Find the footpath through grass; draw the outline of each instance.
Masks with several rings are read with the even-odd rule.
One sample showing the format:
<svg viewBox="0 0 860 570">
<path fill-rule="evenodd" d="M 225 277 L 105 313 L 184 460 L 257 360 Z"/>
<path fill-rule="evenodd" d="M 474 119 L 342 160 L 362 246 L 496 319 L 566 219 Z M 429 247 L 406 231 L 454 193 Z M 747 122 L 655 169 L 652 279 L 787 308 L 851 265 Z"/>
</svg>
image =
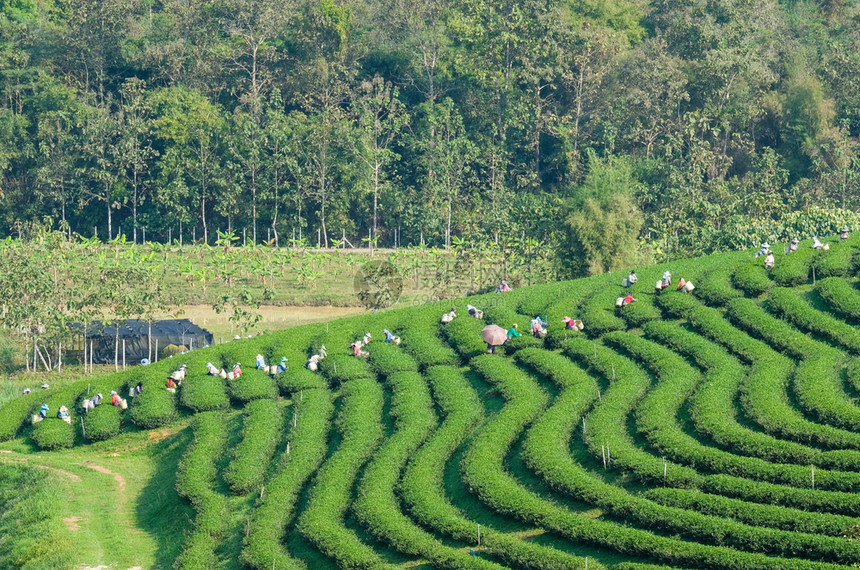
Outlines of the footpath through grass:
<svg viewBox="0 0 860 570">
<path fill-rule="evenodd" d="M 38 452 L 24 439 L 13 440 L 0 445 L 0 473 L 15 473 L 18 479 L 32 478 L 31 472 L 47 474 L 49 486 L 44 491 L 40 483 L 36 496 L 41 500 L 28 500 L 24 507 L 51 516 L 39 529 L 24 531 L 37 537 L 47 535 L 51 539 L 39 542 L 44 548 L 24 553 L 36 568 L 96 567 L 103 564 L 123 568 L 170 568 L 181 550 L 183 535 L 193 517 L 191 507 L 174 493 L 177 467 L 190 436 L 181 421 L 167 428 L 127 433 L 108 441 L 64 451 Z M 0 513 L 8 511 L 10 506 L 4 499 L 6 477 L 0 477 Z M 52 564 L 40 559 L 54 551 L 63 558 Z M 5 564 L 4 553 L 0 549 L 0 567 L 16 567 L 23 565 L 21 560 L 11 565 Z M 16 551 L 32 542 L 15 540 Z"/>
</svg>

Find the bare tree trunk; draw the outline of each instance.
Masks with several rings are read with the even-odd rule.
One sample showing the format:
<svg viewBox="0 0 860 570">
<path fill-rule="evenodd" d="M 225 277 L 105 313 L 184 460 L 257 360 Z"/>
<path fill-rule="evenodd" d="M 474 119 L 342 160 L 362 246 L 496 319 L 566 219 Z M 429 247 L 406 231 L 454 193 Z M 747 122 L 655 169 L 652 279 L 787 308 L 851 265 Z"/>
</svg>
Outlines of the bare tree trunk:
<svg viewBox="0 0 860 570">
<path fill-rule="evenodd" d="M 105 189 L 105 197 L 107 208 L 107 241 L 111 240 L 113 236 L 112 231 L 112 216 L 110 198 L 110 192 L 107 186 Z"/>
</svg>

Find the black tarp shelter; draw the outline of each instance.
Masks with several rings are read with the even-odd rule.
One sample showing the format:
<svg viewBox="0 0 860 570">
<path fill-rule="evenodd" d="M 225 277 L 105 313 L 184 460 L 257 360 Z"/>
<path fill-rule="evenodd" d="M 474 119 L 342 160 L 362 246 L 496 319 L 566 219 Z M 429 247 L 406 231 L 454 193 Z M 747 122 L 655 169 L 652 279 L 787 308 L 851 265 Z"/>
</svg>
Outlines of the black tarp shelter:
<svg viewBox="0 0 860 570">
<path fill-rule="evenodd" d="M 105 324 L 94 320 L 87 329 L 86 344 L 93 343 L 93 362 L 102 364 L 114 363 L 116 351 L 117 327 L 119 331 L 119 347 L 118 362 L 123 362 L 123 341 L 125 341 L 125 363 L 130 364 L 137 364 L 144 358 L 149 358 L 150 350 L 150 334 L 153 352 L 157 344 L 159 351 L 171 344 L 193 349 L 213 344 L 215 339 L 211 333 L 186 319 L 163 320 L 150 322 L 137 319 L 130 319 L 117 325 L 113 323 Z"/>
</svg>

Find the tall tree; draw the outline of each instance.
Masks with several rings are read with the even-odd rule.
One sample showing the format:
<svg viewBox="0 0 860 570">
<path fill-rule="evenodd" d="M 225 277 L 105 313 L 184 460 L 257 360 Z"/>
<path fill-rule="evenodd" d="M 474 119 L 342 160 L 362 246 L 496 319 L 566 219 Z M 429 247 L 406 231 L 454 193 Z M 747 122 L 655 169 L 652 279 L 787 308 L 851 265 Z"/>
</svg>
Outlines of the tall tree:
<svg viewBox="0 0 860 570">
<path fill-rule="evenodd" d="M 359 94 L 353 102 L 353 111 L 357 125 L 356 132 L 356 154 L 365 167 L 365 181 L 370 188 L 373 197 L 372 218 L 372 239 L 377 237 L 377 214 L 379 194 L 389 175 L 389 166 L 399 157 L 392 149 L 396 139 L 408 121 L 404 106 L 398 98 L 398 90 L 377 75 L 372 80 L 362 82 Z"/>
<path fill-rule="evenodd" d="M 131 201 L 133 228 L 133 243 L 137 243 L 139 205 L 144 199 L 150 183 L 150 162 L 158 153 L 152 146 L 150 138 L 151 123 L 150 119 L 151 109 L 145 95 L 145 82 L 134 78 L 125 82 L 120 89 L 121 97 L 117 120 L 119 131 L 119 138 L 117 144 L 117 161 L 127 183 L 131 188 Z"/>
</svg>

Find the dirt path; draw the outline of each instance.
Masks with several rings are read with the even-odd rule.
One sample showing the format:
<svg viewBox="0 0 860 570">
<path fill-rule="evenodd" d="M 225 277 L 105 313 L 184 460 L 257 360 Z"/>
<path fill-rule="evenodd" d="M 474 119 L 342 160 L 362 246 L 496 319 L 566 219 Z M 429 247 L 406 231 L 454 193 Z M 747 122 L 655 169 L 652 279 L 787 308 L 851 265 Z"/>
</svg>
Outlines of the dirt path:
<svg viewBox="0 0 860 570">
<path fill-rule="evenodd" d="M 102 473 L 113 476 L 118 485 L 118 490 L 122 493 L 125 489 L 126 485 L 126 479 L 121 475 L 113 472 L 102 466 L 93 464 L 91 461 L 86 461 L 82 463 L 73 463 L 77 465 L 81 465 Z M 121 502 L 125 502 L 125 497 L 121 493 L 120 497 Z"/>
<path fill-rule="evenodd" d="M 29 458 L 25 457 L 18 458 L 9 458 L 10 461 L 30 464 L 38 468 L 51 471 L 73 482 L 81 482 L 81 477 L 68 471 L 62 469 L 36 463 L 29 463 Z M 7 450 L 0 450 L 0 453 L 6 453 L 11 454 L 14 452 Z"/>
<path fill-rule="evenodd" d="M 79 531 L 81 526 L 77 523 L 85 519 L 81 517 L 75 516 L 74 516 L 61 519 L 68 529 L 72 531 Z"/>
</svg>

